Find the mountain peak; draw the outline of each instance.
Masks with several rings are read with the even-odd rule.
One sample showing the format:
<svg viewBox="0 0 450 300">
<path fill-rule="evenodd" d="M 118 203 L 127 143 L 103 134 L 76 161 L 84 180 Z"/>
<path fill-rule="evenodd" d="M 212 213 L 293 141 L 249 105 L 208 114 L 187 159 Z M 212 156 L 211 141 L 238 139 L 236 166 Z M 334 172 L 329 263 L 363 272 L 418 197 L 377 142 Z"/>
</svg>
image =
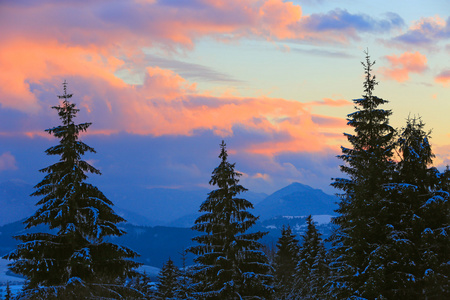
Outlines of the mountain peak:
<svg viewBox="0 0 450 300">
<path fill-rule="evenodd" d="M 325 194 L 322 190 L 316 189 L 298 182 L 294 182 L 289 185 L 275 192 L 255 206 L 255 214 L 259 214 L 262 220 L 278 216 L 291 215 L 333 215 L 337 200 L 335 196 Z"/>
<path fill-rule="evenodd" d="M 304 189 L 307 190 L 313 190 L 315 189 L 307 185 L 303 184 L 299 182 L 292 182 L 291 184 L 285 187 L 286 188 Z"/>
</svg>

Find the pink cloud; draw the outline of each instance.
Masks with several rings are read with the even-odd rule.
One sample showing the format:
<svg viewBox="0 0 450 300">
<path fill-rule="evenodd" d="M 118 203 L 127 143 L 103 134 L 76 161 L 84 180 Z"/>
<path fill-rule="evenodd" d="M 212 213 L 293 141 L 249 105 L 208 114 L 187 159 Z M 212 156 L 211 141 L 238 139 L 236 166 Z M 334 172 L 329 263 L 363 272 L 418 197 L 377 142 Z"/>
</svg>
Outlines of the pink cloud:
<svg viewBox="0 0 450 300">
<path fill-rule="evenodd" d="M 36 93 L 30 92 L 30 84 L 38 84 L 50 80 L 57 80 L 71 76 L 91 76 L 97 78 L 102 78 L 107 81 L 110 85 L 122 87 L 126 84 L 123 81 L 114 75 L 114 71 L 124 62 L 111 55 L 104 55 L 95 48 L 84 48 L 77 46 L 67 46 L 56 42 L 38 43 L 17 39 L 1 44 L 0 49 L 1 53 L 0 58 L 0 67 L 4 71 L 0 73 L 0 81 L 3 83 L 0 86 L 0 103 L 5 107 L 11 108 L 26 112 L 30 112 L 36 113 L 42 108 L 38 101 Z"/>
<path fill-rule="evenodd" d="M 428 69 L 426 56 L 418 52 L 412 53 L 406 52 L 398 56 L 396 55 L 387 56 L 385 57 L 388 61 L 390 65 L 389 67 L 380 68 L 380 72 L 388 79 L 395 80 L 399 82 L 403 82 L 409 79 L 409 73 L 415 73 L 420 74 L 424 72 Z"/>
<path fill-rule="evenodd" d="M 353 102 L 350 101 L 345 99 L 340 99 L 334 100 L 329 98 L 325 98 L 320 101 L 311 102 L 310 104 L 313 105 L 322 105 L 336 107 L 344 106 L 353 105 Z"/>
<path fill-rule="evenodd" d="M 365 14 L 352 14 L 344 10 L 335 10 L 321 14 L 302 15 L 301 6 L 281 0 L 230 0 L 226 1 L 216 0 L 183 1 L 183 3 L 158 1 L 137 1 L 100 0 L 96 1 L 47 1 L 43 2 L 27 1 L 25 3 L 5 2 L 0 3 L 0 27 L 7 30 L 3 30 L 1 41 L 10 40 L 18 36 L 37 41 L 51 40 L 68 45 L 98 48 L 128 55 L 144 46 L 162 46 L 172 50 L 181 47 L 192 48 L 196 40 L 207 35 L 220 40 L 239 39 L 243 37 L 256 37 L 272 40 L 282 40 L 289 39 L 313 42 L 338 43 L 347 43 L 351 40 L 360 39 L 360 34 L 386 32 L 403 25 L 403 20 L 397 15 L 391 14 L 382 19 L 375 19 Z"/>
<path fill-rule="evenodd" d="M 436 154 L 436 159 L 435 157 L 434 163 L 439 169 L 443 170 L 448 166 L 450 165 L 450 145 L 448 144 L 446 145 L 436 145 L 434 146 L 434 150 Z M 448 136 L 450 137 L 450 133 Z"/>
<path fill-rule="evenodd" d="M 172 50 L 177 47 L 191 48 L 195 41 L 205 36 L 221 39 L 237 39 L 248 37 L 276 40 L 289 39 L 316 42 L 346 43 L 352 39 L 358 39 L 360 33 L 386 31 L 400 21 L 393 15 L 386 22 L 374 19 L 366 15 L 354 15 L 342 10 L 337 10 L 324 14 L 303 15 L 299 5 L 279 0 L 246 1 L 236 0 L 185 1 L 182 9 L 174 5 L 157 1 L 49 1 L 41 5 L 37 1 L 0 2 L 0 27 L 5 29 L 0 38 L 0 101 L 1 107 L 19 111 L 33 118 L 52 115 L 49 107 L 55 104 L 55 95 L 60 93 L 60 83 L 66 78 L 87 120 L 92 120 L 96 125 L 90 134 L 112 134 L 120 132 L 157 136 L 166 135 L 192 135 L 199 130 L 209 130 L 220 136 L 232 136 L 238 126 L 265 136 L 271 141 L 258 143 L 247 151 L 268 154 L 297 151 L 316 151 L 336 141 L 336 129 L 341 126 L 342 121 L 312 114 L 316 105 L 339 106 L 351 104 L 345 100 L 325 99 L 308 104 L 282 99 L 263 97 L 240 97 L 229 95 L 214 97 L 198 91 L 195 85 L 176 73 L 161 67 L 140 66 L 145 72 L 143 85 L 129 85 L 115 74 L 120 70 L 136 67 L 144 46 L 161 46 Z M 25 128 L 22 133 L 32 137 L 37 135 L 35 128 Z"/>
<path fill-rule="evenodd" d="M 198 130 L 210 130 L 223 137 L 233 135 L 236 126 L 265 135 L 274 142 L 256 143 L 249 151 L 266 154 L 297 151 L 315 151 L 327 146 L 329 138 L 328 134 L 341 125 L 340 121 L 311 114 L 315 105 L 347 105 L 346 101 L 327 99 L 310 105 L 296 101 L 275 98 L 226 96 L 215 97 L 199 92 L 196 86 L 172 71 L 155 67 L 147 68 L 143 85 L 129 85 L 113 75 L 123 62 L 112 57 L 98 55 L 94 50 L 77 47 L 68 47 L 56 44 L 45 45 L 22 42 L 5 47 L 5 56 L 0 57 L 0 65 L 10 63 L 11 80 L 24 83 L 20 91 L 23 95 L 30 94 L 28 99 L 18 98 L 12 102 L 2 100 L 2 105 L 26 112 L 36 118 L 51 114 L 50 106 L 55 104 L 56 94 L 60 94 L 60 82 L 67 78 L 69 82 L 69 90 L 75 93 L 74 99 L 82 109 L 86 119 L 95 123 L 90 134 L 112 134 L 125 131 L 129 133 L 155 136 L 170 135 L 193 135 Z M 36 54 L 32 58 L 20 60 L 21 54 L 20 49 L 26 49 Z M 24 132 L 31 137 L 40 134 L 29 128 Z M 14 94 L 7 84 L 0 93 L 4 95 L 5 91 Z M 28 109 L 31 104 L 38 108 L 39 113 Z M 41 88 L 32 90 L 30 84 Z M 14 61 L 19 68 L 13 70 Z M 19 49 L 16 54 L 13 49 Z M 48 99 L 49 93 L 53 98 Z"/>
<path fill-rule="evenodd" d="M 443 71 L 436 76 L 435 79 L 436 82 L 441 84 L 445 86 L 449 86 L 450 84 L 450 69 Z"/>
<path fill-rule="evenodd" d="M 15 157 L 9 152 L 6 152 L 1 155 L 0 156 L 0 171 L 11 170 L 15 170 L 17 169 Z"/>
</svg>

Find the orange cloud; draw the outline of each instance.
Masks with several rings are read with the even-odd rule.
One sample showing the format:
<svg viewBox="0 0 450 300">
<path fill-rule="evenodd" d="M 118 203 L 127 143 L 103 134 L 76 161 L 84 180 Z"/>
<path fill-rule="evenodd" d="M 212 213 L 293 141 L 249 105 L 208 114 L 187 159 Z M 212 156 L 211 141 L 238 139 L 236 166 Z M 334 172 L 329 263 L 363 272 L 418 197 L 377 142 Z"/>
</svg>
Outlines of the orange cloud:
<svg viewBox="0 0 450 300">
<path fill-rule="evenodd" d="M 343 99 L 334 100 L 329 98 L 325 98 L 320 101 L 311 102 L 310 104 L 313 105 L 322 105 L 336 107 L 351 105 L 353 105 L 353 103 L 351 101 Z"/>
<path fill-rule="evenodd" d="M 443 170 L 448 166 L 450 165 L 450 145 L 448 144 L 446 145 L 434 145 L 434 149 L 436 156 L 435 160 L 434 161 L 434 165 L 435 165 L 442 170 Z"/>
<path fill-rule="evenodd" d="M 3 30 L 0 43 L 18 36 L 43 43 L 51 38 L 67 45 L 89 47 L 93 45 L 104 50 L 127 55 L 143 47 L 161 46 L 166 49 L 174 50 L 179 47 L 188 48 L 194 47 L 195 41 L 205 36 L 209 36 L 220 40 L 239 39 L 243 37 L 258 37 L 271 40 L 302 40 L 311 42 L 346 43 L 350 40 L 360 39 L 359 34 L 367 32 L 385 32 L 402 25 L 403 20 L 398 16 L 390 15 L 381 20 L 374 19 L 367 15 L 350 13 L 344 10 L 335 10 L 322 14 L 302 15 L 301 5 L 281 0 L 219 0 L 183 1 L 181 10 L 176 1 L 167 3 L 152 0 L 118 1 L 101 0 L 93 1 L 49 1 L 30 1 L 24 4 L 3 1 L 0 5 L 0 26 Z"/>
<path fill-rule="evenodd" d="M 336 30 L 327 24 L 329 19 L 336 20 L 349 17 L 349 13 L 341 11 L 312 16 L 302 16 L 301 6 L 279 0 L 248 1 L 234 0 L 207 0 L 197 2 L 204 10 L 188 3 L 183 11 L 172 5 L 162 5 L 157 1 L 115 2 L 96 0 L 96 10 L 92 11 L 90 2 L 49 2 L 44 6 L 32 1 L 27 6 L 8 2 L 0 4 L 0 27 L 5 29 L 0 37 L 0 101 L 1 107 L 20 111 L 33 118 L 53 115 L 49 107 L 56 102 L 56 94 L 60 94 L 60 83 L 67 78 L 70 90 L 75 91 L 75 99 L 87 119 L 96 122 L 89 134 L 112 134 L 125 131 L 130 133 L 159 136 L 164 135 L 193 135 L 198 130 L 209 130 L 220 136 L 234 135 L 237 127 L 263 135 L 265 142 L 259 142 L 249 151 L 268 154 L 295 151 L 315 151 L 326 146 L 341 122 L 312 114 L 316 105 L 335 106 L 348 105 L 349 101 L 326 99 L 308 104 L 288 100 L 263 97 L 240 97 L 229 95 L 213 97 L 198 91 L 195 85 L 174 72 L 163 68 L 142 66 L 144 83 L 137 85 L 127 84 L 116 73 L 127 68 L 133 69 L 137 65 L 126 66 L 125 60 L 135 62 L 142 53 L 142 46 L 192 47 L 195 40 L 204 36 L 238 38 L 249 36 L 271 39 L 299 39 L 329 41 L 347 41 L 349 31 L 354 38 L 356 23 L 346 23 L 344 29 Z M 33 137 L 39 134 L 24 124 L 23 134 Z"/>
<path fill-rule="evenodd" d="M 450 68 L 449 70 L 445 70 L 440 73 L 435 77 L 435 81 L 445 86 L 449 86 L 450 84 Z"/>
<path fill-rule="evenodd" d="M 417 73 L 419 74 L 424 72 L 428 69 L 427 64 L 427 57 L 419 52 L 412 53 L 406 52 L 398 56 L 396 55 L 387 56 L 385 57 L 391 65 L 388 67 L 381 68 L 380 71 L 387 79 L 395 80 L 399 82 L 403 82 L 409 79 L 409 73 Z"/>
<path fill-rule="evenodd" d="M 301 7 L 290 2 L 284 2 L 280 0 L 269 0 L 264 2 L 259 11 L 260 22 L 262 23 L 263 32 L 258 32 L 258 34 L 264 34 L 269 38 L 273 37 L 279 39 L 294 39 L 299 37 L 298 35 L 291 27 L 301 20 L 302 14 Z"/>
<path fill-rule="evenodd" d="M 30 113 L 36 113 L 42 108 L 37 98 L 37 94 L 32 92 L 30 86 L 33 84 L 38 84 L 50 80 L 54 81 L 56 77 L 61 82 L 63 78 L 67 78 L 75 76 L 92 76 L 92 78 L 101 78 L 107 81 L 111 85 L 119 87 L 125 86 L 124 82 L 114 75 L 114 71 L 123 63 L 113 56 L 105 56 L 96 51 L 93 47 L 89 48 L 71 47 L 59 44 L 55 41 L 48 41 L 45 43 L 34 43 L 34 42 L 17 39 L 0 45 L 0 66 L 2 70 L 0 73 L 0 80 L 2 83 L 0 86 L 0 102 L 3 107 L 11 108 Z"/>
<path fill-rule="evenodd" d="M 346 101 L 340 100 L 325 99 L 311 105 L 295 101 L 264 97 L 241 97 L 229 95 L 220 97 L 215 97 L 200 93 L 194 85 L 172 71 L 154 67 L 147 67 L 143 85 L 130 85 L 114 75 L 115 71 L 122 66 L 122 62 L 113 57 L 97 54 L 94 48 L 69 47 L 55 43 L 43 44 L 21 41 L 17 41 L 3 46 L 4 51 L 0 59 L 0 64 L 6 72 L 0 75 L 3 79 L 22 83 L 20 90 L 15 90 L 5 84 L 0 91 L 2 106 L 13 108 L 28 113 L 33 116 L 51 115 L 50 106 L 56 103 L 55 93 L 60 93 L 60 83 L 64 78 L 69 80 L 69 91 L 75 91 L 74 100 L 88 117 L 87 122 L 92 120 L 95 124 L 89 134 L 112 134 L 125 131 L 129 133 L 158 136 L 165 135 L 194 135 L 196 130 L 210 130 L 221 136 L 233 135 L 236 128 L 241 127 L 265 136 L 268 142 L 257 143 L 250 151 L 258 153 L 270 154 L 294 151 L 315 151 L 325 146 L 330 139 L 327 135 L 340 126 L 340 122 L 330 118 L 313 115 L 311 111 L 315 105 L 347 105 Z M 31 137 L 41 134 L 29 129 L 25 133 Z M 16 95 L 15 102 L 2 96 L 6 94 Z M 20 58 L 25 54 L 25 49 L 35 54 L 31 57 Z M 49 100 L 43 95 L 53 95 Z"/>
</svg>

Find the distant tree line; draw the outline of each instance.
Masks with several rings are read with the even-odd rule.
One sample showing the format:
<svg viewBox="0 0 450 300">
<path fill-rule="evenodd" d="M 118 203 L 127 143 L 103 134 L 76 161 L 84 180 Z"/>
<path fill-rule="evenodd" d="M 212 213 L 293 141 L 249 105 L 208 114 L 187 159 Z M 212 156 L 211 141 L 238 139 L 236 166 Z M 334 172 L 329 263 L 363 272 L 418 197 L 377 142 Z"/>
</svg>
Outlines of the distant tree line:
<svg viewBox="0 0 450 300">
<path fill-rule="evenodd" d="M 61 104 L 55 107 L 63 124 L 45 131 L 59 139 L 59 144 L 46 150 L 46 154 L 59 156 L 59 161 L 40 171 L 46 174 L 43 180 L 35 186 L 34 196 L 41 196 L 36 213 L 25 221 L 26 228 L 46 224 L 54 233 L 28 233 L 15 237 L 23 243 L 5 257 L 12 260 L 10 270 L 27 277 L 26 285 L 14 299 L 299 299 L 450 299 L 450 207 L 450 170 L 439 171 L 432 166 L 434 155 L 431 148 L 430 135 L 420 118 L 410 117 L 403 128 L 396 130 L 388 124 L 391 111 L 380 108 L 389 101 L 373 95 L 377 82 L 372 72 L 373 63 L 367 53 L 363 64 L 365 75 L 363 97 L 354 101 L 355 111 L 349 114 L 347 120 L 354 132 L 345 134 L 350 146 L 341 148 L 341 170 L 343 178 L 334 178 L 332 185 L 341 191 L 337 217 L 333 218 L 334 230 L 328 241 L 331 246 L 327 248 L 310 215 L 307 219 L 307 229 L 300 241 L 289 226 L 283 227 L 272 256 L 259 241 L 267 233 L 249 230 L 259 218 L 250 213 L 253 204 L 239 195 L 248 189 L 239 184 L 240 173 L 235 171 L 235 164 L 229 162 L 225 142 L 220 143 L 219 165 L 214 169 L 209 183 L 214 187 L 200 207 L 201 214 L 192 228 L 201 234 L 193 239 L 197 244 L 184 251 L 183 258 L 189 252 L 195 254 L 194 265 L 178 268 L 169 257 L 159 274 L 157 285 L 152 284 L 148 276 L 137 272 L 136 253 L 130 249 L 105 241 L 106 237 L 126 234 L 116 224 L 126 221 L 114 212 L 112 202 L 97 188 L 86 182 L 89 174 L 101 174 L 98 170 L 82 159 L 83 154 L 96 151 L 79 140 L 79 134 L 87 130 L 91 123 L 75 124 L 74 119 L 78 111 L 70 100 L 65 81 Z"/>
</svg>

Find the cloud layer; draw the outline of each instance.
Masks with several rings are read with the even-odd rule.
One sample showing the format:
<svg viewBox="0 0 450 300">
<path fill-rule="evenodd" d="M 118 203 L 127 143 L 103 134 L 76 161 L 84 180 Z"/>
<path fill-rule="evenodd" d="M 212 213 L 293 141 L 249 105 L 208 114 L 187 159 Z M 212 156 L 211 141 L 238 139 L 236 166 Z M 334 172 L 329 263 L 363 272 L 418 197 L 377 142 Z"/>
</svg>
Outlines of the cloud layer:
<svg viewBox="0 0 450 300">
<path fill-rule="evenodd" d="M 428 69 L 426 56 L 418 52 L 410 53 L 412 52 L 406 52 L 402 54 L 397 56 L 397 55 L 386 56 L 385 58 L 388 62 L 390 66 L 386 67 L 380 69 L 381 73 L 387 78 L 401 82 L 408 81 L 410 73 L 416 73 L 420 74 L 424 72 Z"/>
<path fill-rule="evenodd" d="M 0 170 L 25 174 L 26 159 L 30 156 L 28 143 L 45 144 L 54 141 L 42 131 L 60 122 L 50 107 L 57 103 L 56 95 L 61 93 L 61 83 L 66 80 L 80 110 L 79 121 L 95 123 L 84 138 L 103 141 L 99 149 L 107 156 L 97 162 L 105 172 L 117 172 L 115 183 L 133 175 L 121 169 L 131 168 L 144 179 L 140 184 L 166 185 L 170 180 L 181 181 L 185 178 L 205 182 L 205 174 L 209 174 L 212 166 L 198 161 L 216 158 L 217 144 L 223 138 L 230 142 L 230 153 L 234 155 L 244 174 L 243 181 L 255 187 L 279 187 L 295 180 L 311 184 L 320 182 L 322 187 L 336 168 L 335 151 L 344 141 L 342 133 L 346 128 L 346 120 L 322 113 L 352 105 L 338 94 L 332 97 L 325 95 L 303 102 L 258 93 L 248 96 L 209 93 L 199 88 L 200 82 L 244 84 L 242 80 L 195 61 L 185 62 L 178 58 L 195 49 L 199 41 L 206 40 L 228 45 L 245 41 L 294 44 L 293 52 L 320 57 L 345 58 L 354 57 L 345 50 L 369 36 L 383 36 L 399 32 L 406 26 L 399 14 L 389 13 L 381 15 L 356 13 L 340 8 L 309 13 L 293 2 L 278 0 L 143 0 L 45 1 L 20 0 L 0 2 L 0 87 L 0 138 L 5 141 L 0 149 Z M 421 20 L 392 40 L 393 44 L 426 46 L 428 42 L 445 41 L 449 38 L 449 22 L 438 18 L 428 18 Z M 388 78 L 404 83 L 412 73 L 423 74 L 428 70 L 427 57 L 419 51 L 386 56 L 388 65 L 382 72 Z M 446 68 L 434 78 L 437 83 L 448 86 L 449 76 Z M 165 170 L 160 179 L 146 171 L 145 167 L 154 172 Z M 147 153 L 141 149 L 152 148 L 153 157 L 142 159 Z M 120 162 L 121 156 L 130 158 L 135 165 Z M 184 144 L 192 152 L 188 156 L 183 150 Z M 127 80 L 125 73 L 137 80 Z M 316 49 L 299 48 L 299 44 Z"/>
<path fill-rule="evenodd" d="M 417 46 L 425 48 L 435 48 L 437 42 L 445 41 L 450 39 L 450 16 L 447 20 L 443 20 L 441 17 L 438 16 L 434 17 L 424 17 L 418 21 L 413 24 L 406 32 L 393 38 L 392 41 L 396 43 L 410 47 L 413 46 Z"/>
</svg>

